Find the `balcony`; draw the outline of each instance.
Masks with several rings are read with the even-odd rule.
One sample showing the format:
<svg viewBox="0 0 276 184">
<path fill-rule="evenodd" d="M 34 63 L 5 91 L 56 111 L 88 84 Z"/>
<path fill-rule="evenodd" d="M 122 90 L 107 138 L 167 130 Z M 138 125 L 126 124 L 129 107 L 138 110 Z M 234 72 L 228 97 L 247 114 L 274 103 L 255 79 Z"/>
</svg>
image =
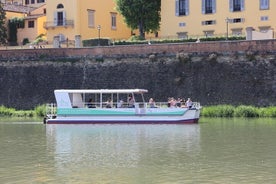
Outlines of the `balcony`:
<svg viewBox="0 0 276 184">
<path fill-rule="evenodd" d="M 72 20 L 59 20 L 55 21 L 50 21 L 44 22 L 43 27 L 46 29 L 52 28 L 63 27 L 65 28 L 70 27 L 74 27 L 74 21 Z"/>
</svg>

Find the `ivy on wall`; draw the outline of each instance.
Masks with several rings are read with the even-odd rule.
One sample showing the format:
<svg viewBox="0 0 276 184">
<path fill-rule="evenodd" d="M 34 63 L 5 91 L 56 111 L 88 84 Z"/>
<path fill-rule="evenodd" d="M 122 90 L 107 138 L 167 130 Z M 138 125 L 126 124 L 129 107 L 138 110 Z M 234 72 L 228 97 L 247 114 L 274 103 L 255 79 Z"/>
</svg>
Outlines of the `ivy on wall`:
<svg viewBox="0 0 276 184">
<path fill-rule="evenodd" d="M 18 45 L 17 40 L 17 29 L 20 28 L 24 28 L 24 20 L 25 19 L 16 17 L 11 19 L 10 19 L 8 24 L 9 30 L 9 38 L 8 40 L 10 45 Z"/>
</svg>

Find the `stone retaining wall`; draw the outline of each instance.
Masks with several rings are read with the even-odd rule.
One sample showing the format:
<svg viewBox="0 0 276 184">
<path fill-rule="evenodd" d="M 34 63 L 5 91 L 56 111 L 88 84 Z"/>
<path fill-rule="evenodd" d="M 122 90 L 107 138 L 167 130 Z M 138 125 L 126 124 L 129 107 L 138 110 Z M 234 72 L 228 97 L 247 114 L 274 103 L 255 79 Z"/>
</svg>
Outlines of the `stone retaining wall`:
<svg viewBox="0 0 276 184">
<path fill-rule="evenodd" d="M 19 109 L 31 109 L 40 104 L 54 102 L 53 90 L 58 89 L 84 89 L 89 88 L 93 89 L 122 88 L 144 88 L 149 90 L 148 98 L 153 97 L 157 101 L 166 101 L 168 97 L 181 97 L 186 98 L 190 97 L 195 101 L 200 101 L 202 105 L 223 104 L 231 104 L 236 105 L 241 104 L 263 106 L 276 105 L 276 45 L 274 40 L 261 41 L 219 42 L 172 44 L 125 46 L 85 48 L 34 49 L 16 50 L 0 50 L 0 104 Z"/>
</svg>

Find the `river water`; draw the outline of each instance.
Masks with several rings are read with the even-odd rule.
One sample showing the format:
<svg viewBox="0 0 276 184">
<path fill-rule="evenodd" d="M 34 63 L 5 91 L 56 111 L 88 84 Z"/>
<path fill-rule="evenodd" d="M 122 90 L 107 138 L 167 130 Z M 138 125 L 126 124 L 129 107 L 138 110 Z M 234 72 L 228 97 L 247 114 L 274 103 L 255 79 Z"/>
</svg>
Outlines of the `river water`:
<svg viewBox="0 0 276 184">
<path fill-rule="evenodd" d="M 155 184 L 212 183 L 262 183 L 271 184 L 276 182 L 276 119 L 217 119 L 201 118 L 200 124 L 184 125 L 45 125 L 39 122 L 26 121 L 22 122 L 7 120 L 1 120 L 0 127 L 0 184 L 29 184 L 52 183 L 65 184 L 69 183 L 80 184 Z"/>
</svg>

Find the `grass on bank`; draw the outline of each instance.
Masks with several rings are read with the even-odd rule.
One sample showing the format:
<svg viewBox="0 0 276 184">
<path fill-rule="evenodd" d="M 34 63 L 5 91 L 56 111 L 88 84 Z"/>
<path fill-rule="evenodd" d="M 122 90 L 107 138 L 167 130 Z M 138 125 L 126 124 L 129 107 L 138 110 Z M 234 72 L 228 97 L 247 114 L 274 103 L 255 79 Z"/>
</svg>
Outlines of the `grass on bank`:
<svg viewBox="0 0 276 184">
<path fill-rule="evenodd" d="M 259 107 L 240 105 L 241 106 L 223 105 L 216 105 L 214 106 L 209 106 L 203 107 L 201 112 L 201 116 L 208 117 L 276 117 L 276 106 L 264 107 Z"/>
<path fill-rule="evenodd" d="M 276 106 L 264 107 L 245 106 L 245 105 L 236 106 L 228 105 L 216 105 L 214 106 L 205 106 L 203 107 L 201 112 L 201 116 L 206 117 L 271 117 L 275 118 L 276 116 Z M 13 108 L 8 108 L 4 106 L 0 106 L 0 116 L 11 117 L 44 117 L 46 112 L 46 105 L 39 105 L 33 110 L 17 110 Z"/>
<path fill-rule="evenodd" d="M 44 117 L 45 115 L 46 109 L 46 105 L 39 105 L 33 110 L 17 110 L 13 108 L 9 108 L 4 106 L 0 106 L 0 116 L 5 117 L 37 117 Z"/>
</svg>

